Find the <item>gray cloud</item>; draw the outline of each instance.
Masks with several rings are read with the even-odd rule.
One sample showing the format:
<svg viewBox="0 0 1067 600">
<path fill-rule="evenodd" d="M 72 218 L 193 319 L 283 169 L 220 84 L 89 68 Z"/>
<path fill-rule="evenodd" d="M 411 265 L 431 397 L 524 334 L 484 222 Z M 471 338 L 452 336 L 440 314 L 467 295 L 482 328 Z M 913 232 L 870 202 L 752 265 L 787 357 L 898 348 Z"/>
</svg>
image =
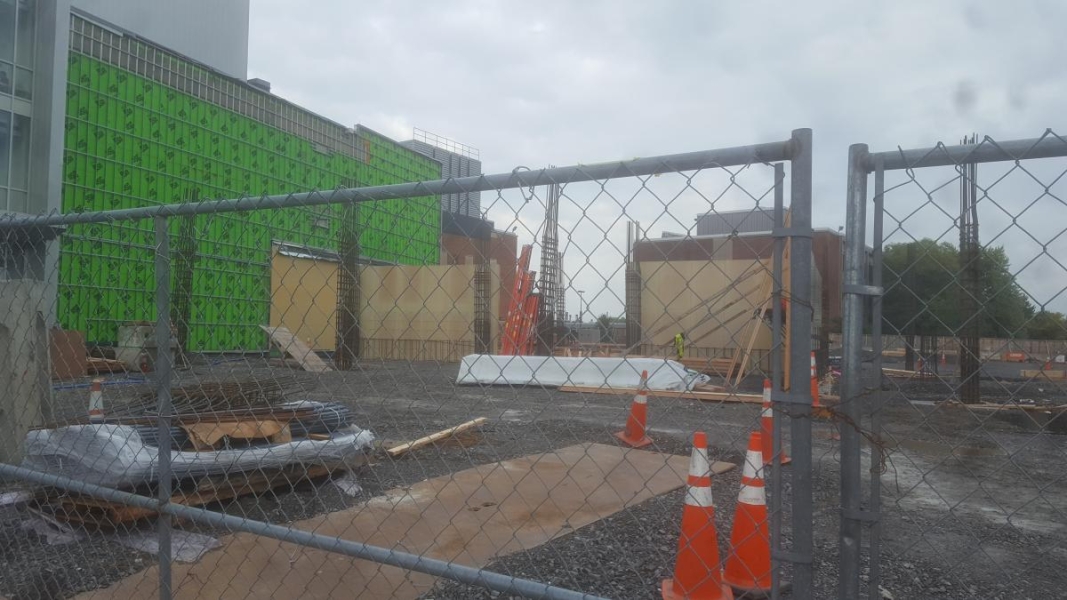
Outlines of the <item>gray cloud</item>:
<svg viewBox="0 0 1067 600">
<path fill-rule="evenodd" d="M 929 146 L 941 140 L 951 144 L 972 131 L 998 139 L 1033 137 L 1050 127 L 1066 134 L 1060 115 L 1067 88 L 1064 38 L 1053 24 L 1066 22 L 1067 6 L 1060 2 L 998 3 L 908 1 L 870 5 L 847 2 L 791 3 L 666 3 L 614 1 L 520 3 L 477 1 L 443 3 L 321 0 L 302 10 L 279 0 L 257 0 L 252 5 L 250 75 L 269 79 L 279 94 L 338 121 L 363 124 L 401 139 L 416 125 L 480 148 L 486 171 L 591 162 L 784 139 L 794 127 L 812 127 L 815 133 L 815 226 L 835 228 L 844 223 L 845 160 L 849 143 L 866 142 L 874 150 Z M 623 242 L 622 208 L 593 189 L 575 187 L 560 219 L 574 235 L 566 261 L 569 273 L 588 261 L 603 287 L 618 290 L 618 253 L 595 247 L 606 235 L 615 246 Z M 1022 228 L 1044 242 L 1056 236 L 1067 208 L 1047 195 L 1015 222 L 990 200 L 982 204 L 983 239 L 1006 244 L 1013 263 L 1020 267 L 1041 251 Z M 712 204 L 689 190 L 666 207 L 650 194 L 685 188 L 681 178 L 664 176 L 627 206 L 626 217 L 656 224 L 651 231 L 683 229 Z M 946 218 L 913 183 L 895 191 L 893 214 L 919 210 L 904 225 L 912 236 L 939 236 L 952 225 Z M 1045 190 L 1017 169 L 989 193 L 1006 212 L 1017 214 Z M 1020 280 L 1036 297 L 1053 297 L 1062 286 L 1064 270 L 1047 257 L 1021 271 Z M 743 175 L 754 193 L 767 191 L 770 173 L 755 167 Z M 915 173 L 918 180 L 932 189 L 953 175 L 948 170 Z M 956 211 L 955 185 L 932 197 L 944 212 Z M 731 189 L 716 208 L 751 206 L 752 199 Z M 710 176 L 699 191 L 713 199 L 726 186 L 725 178 Z M 535 232 L 539 216 L 533 204 L 518 214 L 521 224 Z M 1034 164 L 1034 173 L 1048 184 L 1063 167 Z M 500 200 L 489 216 L 509 223 L 517 216 Z M 979 169 L 983 184 L 1006 169 L 990 166 Z M 595 302 L 595 310 L 620 311 L 621 301 Z M 1067 199 L 1059 181 L 1049 192 Z M 1057 239 L 1048 252 L 1067 250 Z M 606 234 L 594 228 L 617 222 Z M 890 242 L 908 239 L 900 231 Z"/>
</svg>

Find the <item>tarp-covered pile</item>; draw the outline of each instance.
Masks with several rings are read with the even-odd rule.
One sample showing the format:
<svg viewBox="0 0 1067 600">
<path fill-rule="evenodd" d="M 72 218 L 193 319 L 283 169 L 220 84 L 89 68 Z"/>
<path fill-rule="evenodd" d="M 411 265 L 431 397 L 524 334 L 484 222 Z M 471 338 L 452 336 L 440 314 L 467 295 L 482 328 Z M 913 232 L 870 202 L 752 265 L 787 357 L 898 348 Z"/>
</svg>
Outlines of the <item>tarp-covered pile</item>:
<svg viewBox="0 0 1067 600">
<path fill-rule="evenodd" d="M 110 487 L 134 486 L 158 480 L 157 448 L 146 445 L 133 427 L 123 425 L 91 424 L 32 431 L 27 436 L 23 466 L 33 469 Z M 353 427 L 343 432 L 338 432 L 329 440 L 296 440 L 286 443 L 202 452 L 171 451 L 171 469 L 175 480 L 213 475 L 228 474 L 300 464 L 339 464 L 360 456 L 372 448 L 374 436 L 371 432 Z"/>
<path fill-rule="evenodd" d="M 467 355 L 461 362 L 456 384 L 511 385 L 529 385 L 550 387 L 569 386 L 587 386 L 621 388 L 635 388 L 639 386 L 642 371 L 648 371 L 648 388 L 652 390 L 691 390 L 695 385 L 709 381 L 706 376 L 688 370 L 678 362 L 663 359 L 647 358 L 603 358 L 581 357 L 478 355 Z"/>
</svg>

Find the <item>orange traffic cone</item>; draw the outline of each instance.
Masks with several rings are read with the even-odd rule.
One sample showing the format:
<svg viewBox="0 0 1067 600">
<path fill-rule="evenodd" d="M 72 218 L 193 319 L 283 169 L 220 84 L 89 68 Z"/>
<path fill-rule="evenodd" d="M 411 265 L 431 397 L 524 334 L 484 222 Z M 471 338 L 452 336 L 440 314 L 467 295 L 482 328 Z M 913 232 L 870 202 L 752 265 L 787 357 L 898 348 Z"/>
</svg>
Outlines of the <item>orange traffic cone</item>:
<svg viewBox="0 0 1067 600">
<path fill-rule="evenodd" d="M 624 431 L 619 432 L 614 435 L 628 446 L 639 448 L 650 445 L 652 441 L 645 433 L 647 418 L 648 374 L 647 370 L 642 372 L 639 388 L 632 403 L 629 417 Z"/>
<path fill-rule="evenodd" d="M 819 386 L 816 361 L 816 355 L 814 351 L 811 352 L 810 367 L 811 386 L 812 404 L 813 407 L 820 407 L 819 394 Z"/>
<path fill-rule="evenodd" d="M 661 587 L 662 599 L 667 600 L 734 600 L 731 588 L 722 581 L 721 567 L 711 485 L 711 468 L 707 453 L 707 440 L 704 432 L 694 433 L 687 489 L 676 561 L 673 579 L 663 580 Z"/>
<path fill-rule="evenodd" d="M 774 456 L 773 449 L 773 425 L 774 415 L 771 400 L 771 392 L 772 388 L 770 379 L 765 379 L 763 391 L 763 405 L 761 415 L 761 427 L 762 451 L 764 459 L 764 464 L 771 464 Z M 783 446 L 780 451 L 780 465 L 786 465 L 790 463 L 791 459 L 786 453 Z"/>
<path fill-rule="evenodd" d="M 771 586 L 771 559 L 765 489 L 761 474 L 763 462 L 761 449 L 762 443 L 760 433 L 752 432 L 742 474 L 741 487 L 736 507 L 731 538 L 731 549 L 726 560 L 723 578 L 724 582 L 736 589 L 754 596 L 770 594 Z"/>
<path fill-rule="evenodd" d="M 90 422 L 103 422 L 105 418 L 103 403 L 102 384 L 102 379 L 93 379 L 91 382 L 88 411 Z"/>
</svg>

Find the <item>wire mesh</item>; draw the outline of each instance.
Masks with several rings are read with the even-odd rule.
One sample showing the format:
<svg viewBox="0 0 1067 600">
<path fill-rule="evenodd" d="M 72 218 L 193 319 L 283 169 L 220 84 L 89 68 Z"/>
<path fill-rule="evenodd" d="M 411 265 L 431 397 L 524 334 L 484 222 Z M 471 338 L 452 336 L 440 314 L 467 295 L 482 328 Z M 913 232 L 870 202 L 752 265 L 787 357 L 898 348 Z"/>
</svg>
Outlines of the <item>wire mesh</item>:
<svg viewBox="0 0 1067 600">
<path fill-rule="evenodd" d="M 1061 463 L 1065 453 L 1063 357 L 1067 328 L 1063 319 L 1063 180 L 1067 143 L 1049 130 L 1038 138 L 1006 142 L 988 137 L 925 149 L 869 153 L 864 145 L 853 147 L 850 164 L 849 241 L 851 276 L 847 275 L 844 359 L 845 372 L 841 410 L 854 416 L 858 427 L 842 429 L 840 449 L 829 443 L 826 452 L 840 450 L 842 514 L 839 597 L 1028 597 L 1062 594 L 1060 574 L 1046 568 L 1050 557 L 1062 555 L 1065 514 L 1063 473 L 1050 465 Z M 866 217 L 867 173 L 873 173 L 873 211 Z M 861 468 L 869 474 L 869 491 L 861 491 Z M 869 546 L 865 552 L 862 542 L 869 524 Z"/>
<path fill-rule="evenodd" d="M 789 162 L 810 151 L 810 133 L 800 131 L 791 141 L 618 162 L 442 180 L 421 179 L 418 159 L 370 131 L 358 188 L 279 194 L 273 181 L 260 194 L 216 201 L 208 183 L 193 187 L 178 204 L 129 203 L 113 211 L 0 219 L 10 266 L 0 297 L 8 309 L 0 351 L 10 394 L 5 394 L 0 593 L 10 597 L 284 597 L 447 598 L 494 597 L 660 597 L 664 585 L 678 593 L 720 578 L 736 588 L 776 589 L 810 565 L 810 551 L 791 516 L 813 510 L 792 467 L 764 465 L 764 447 L 750 434 L 778 430 L 782 438 L 767 441 L 802 465 L 811 452 L 790 442 L 806 426 L 810 323 L 826 320 L 819 260 L 810 250 L 810 172 Z M 479 194 L 486 220 L 441 211 L 438 194 Z M 764 380 L 773 380 L 774 409 L 790 427 L 763 422 Z M 696 236 L 696 217 L 734 223 L 727 235 Z M 707 434 L 708 471 L 692 472 L 694 434 Z M 527 244 L 531 265 L 550 264 L 549 282 L 517 262 Z M 709 475 L 714 515 L 698 502 Z M 503 356 L 506 331 L 525 337 Z M 772 229 L 755 217 L 767 211 L 776 215 Z"/>
</svg>

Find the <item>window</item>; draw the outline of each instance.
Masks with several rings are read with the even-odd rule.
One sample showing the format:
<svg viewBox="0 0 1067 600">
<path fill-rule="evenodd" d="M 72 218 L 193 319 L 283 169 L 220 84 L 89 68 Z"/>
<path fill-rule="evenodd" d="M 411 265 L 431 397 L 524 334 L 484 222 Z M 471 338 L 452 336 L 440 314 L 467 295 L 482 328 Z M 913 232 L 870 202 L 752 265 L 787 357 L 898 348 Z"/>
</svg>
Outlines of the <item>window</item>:
<svg viewBox="0 0 1067 600">
<path fill-rule="evenodd" d="M 29 155 L 30 145 L 30 118 L 24 115 L 14 114 L 11 140 L 10 183 L 11 188 L 23 190 L 27 189 Z"/>
<path fill-rule="evenodd" d="M 10 159 L 11 119 L 12 115 L 10 112 L 0 111 L 0 188 L 6 187 L 8 183 L 8 171 Z M 6 207 L 6 198 L 4 203 L 1 207 Z"/>
<path fill-rule="evenodd" d="M 15 19 L 15 4 L 17 0 L 0 0 L 0 61 L 11 63 L 14 59 Z"/>
<path fill-rule="evenodd" d="M 18 66 L 32 68 L 34 56 L 35 8 L 35 0 L 17 0 L 18 4 L 15 61 Z M 9 0 L 0 0 L 1 5 Z"/>
<path fill-rule="evenodd" d="M 14 92 L 16 96 L 28 100 L 32 99 L 33 76 L 30 70 L 19 67 L 16 70 L 16 77 L 14 87 Z"/>
</svg>

